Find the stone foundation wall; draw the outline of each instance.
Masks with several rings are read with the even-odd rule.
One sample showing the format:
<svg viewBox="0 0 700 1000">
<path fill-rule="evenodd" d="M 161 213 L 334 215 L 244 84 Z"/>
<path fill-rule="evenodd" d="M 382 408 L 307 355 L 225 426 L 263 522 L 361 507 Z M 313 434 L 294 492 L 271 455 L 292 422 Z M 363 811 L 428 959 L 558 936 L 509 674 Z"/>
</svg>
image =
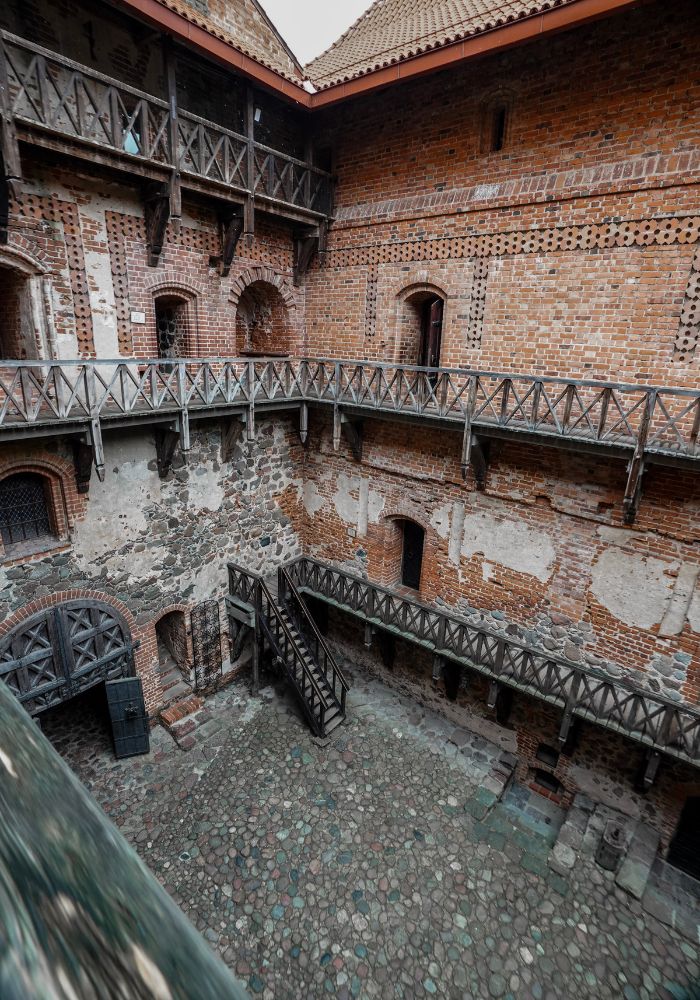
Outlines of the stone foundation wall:
<svg viewBox="0 0 700 1000">
<path fill-rule="evenodd" d="M 152 709 L 158 703 L 156 621 L 173 606 L 189 608 L 206 599 L 220 600 L 222 628 L 226 622 L 222 601 L 227 591 L 227 561 L 237 561 L 256 571 L 290 560 L 302 552 L 298 534 L 283 506 L 288 488 L 296 489 L 299 446 L 291 423 L 278 419 L 258 422 L 255 444 L 249 445 L 241 434 L 227 459 L 222 457 L 222 424 L 198 424 L 193 428 L 192 449 L 186 465 L 177 451 L 171 472 L 162 481 L 157 474 L 154 440 L 143 430 L 113 432 L 105 436 L 106 471 L 104 484 L 93 479 L 82 511 L 75 515 L 67 539 L 57 540 L 56 550 L 12 562 L 11 556 L 0 568 L 0 633 L 24 618 L 29 603 L 70 593 L 77 597 L 97 591 L 124 604 L 133 617 L 141 644 L 137 659 Z M 27 451 L 45 460 L 65 458 L 66 444 L 58 440 L 50 453 L 41 445 L 30 445 Z"/>
</svg>

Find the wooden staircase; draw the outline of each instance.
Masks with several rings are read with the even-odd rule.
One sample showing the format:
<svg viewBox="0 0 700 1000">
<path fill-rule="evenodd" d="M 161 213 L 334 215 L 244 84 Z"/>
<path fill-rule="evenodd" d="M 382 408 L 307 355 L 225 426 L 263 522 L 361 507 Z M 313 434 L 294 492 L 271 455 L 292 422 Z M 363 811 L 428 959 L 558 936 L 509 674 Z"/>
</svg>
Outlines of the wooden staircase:
<svg viewBox="0 0 700 1000">
<path fill-rule="evenodd" d="M 271 651 L 274 663 L 282 670 L 296 695 L 311 729 L 317 736 L 326 737 L 344 722 L 348 684 L 294 584 L 284 567 L 280 568 L 274 578 L 265 579 L 230 563 L 231 595 L 240 610 L 247 608 L 254 622 L 259 642 Z"/>
</svg>

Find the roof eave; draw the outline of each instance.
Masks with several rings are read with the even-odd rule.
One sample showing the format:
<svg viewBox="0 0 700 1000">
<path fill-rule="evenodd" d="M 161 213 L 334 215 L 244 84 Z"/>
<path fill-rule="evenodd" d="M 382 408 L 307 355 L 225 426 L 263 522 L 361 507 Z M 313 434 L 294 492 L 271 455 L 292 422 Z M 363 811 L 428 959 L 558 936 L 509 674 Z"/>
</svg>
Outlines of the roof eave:
<svg viewBox="0 0 700 1000">
<path fill-rule="evenodd" d="M 469 59 L 525 43 L 544 35 L 566 30 L 645 3 L 650 0 L 579 0 L 573 3 L 521 19 L 397 62 L 362 75 L 327 87 L 310 96 L 311 109 L 325 107 L 400 82 L 442 69 Z"/>
<path fill-rule="evenodd" d="M 240 51 L 231 44 L 192 22 L 180 14 L 166 7 L 158 0 L 116 0 L 118 5 L 139 16 L 144 20 L 166 32 L 176 39 L 193 47 L 206 56 L 235 69 L 262 86 L 305 107 L 310 107 L 310 95 L 301 82 L 298 84 Z"/>
</svg>

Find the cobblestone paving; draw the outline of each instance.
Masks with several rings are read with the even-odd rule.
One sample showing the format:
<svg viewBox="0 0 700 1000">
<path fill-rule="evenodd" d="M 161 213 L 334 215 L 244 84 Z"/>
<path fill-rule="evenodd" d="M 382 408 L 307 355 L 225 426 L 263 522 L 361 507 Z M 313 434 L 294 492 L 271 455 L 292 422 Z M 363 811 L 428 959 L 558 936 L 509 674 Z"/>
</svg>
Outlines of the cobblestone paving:
<svg viewBox="0 0 700 1000">
<path fill-rule="evenodd" d="M 326 748 L 317 744 L 286 700 L 268 689 L 260 700 L 249 700 L 244 684 L 235 684 L 212 699 L 212 714 L 225 722 L 209 743 L 184 754 L 161 728 L 154 731 L 150 756 L 115 762 L 106 732 L 99 724 L 66 730 L 66 718 L 48 722 L 45 729 L 105 809 L 198 928 L 247 985 L 253 998 L 456 998 L 684 1000 L 700 997 L 698 949 L 646 914 L 593 865 L 582 865 L 569 882 L 547 869 L 547 856 L 558 827 L 557 810 L 528 808 L 528 796 L 515 787 L 494 806 L 481 785 L 496 749 L 477 737 L 466 749 L 445 742 L 451 727 L 359 675 L 351 694 L 348 722 Z"/>
</svg>

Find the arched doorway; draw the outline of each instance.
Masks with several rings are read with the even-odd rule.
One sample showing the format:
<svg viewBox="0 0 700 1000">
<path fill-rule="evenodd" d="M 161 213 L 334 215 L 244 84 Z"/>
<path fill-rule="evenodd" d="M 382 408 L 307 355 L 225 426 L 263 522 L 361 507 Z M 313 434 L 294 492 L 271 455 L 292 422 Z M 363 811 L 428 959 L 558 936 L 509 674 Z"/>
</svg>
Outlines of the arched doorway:
<svg viewBox="0 0 700 1000">
<path fill-rule="evenodd" d="M 700 881 L 700 796 L 688 798 L 685 804 L 668 853 L 667 859 L 670 864 L 696 879 Z"/>
<path fill-rule="evenodd" d="M 241 353 L 268 356 L 285 356 L 290 353 L 292 344 L 292 331 L 287 304 L 278 288 L 269 282 L 259 279 L 247 286 L 240 296 L 236 313 L 236 337 Z"/>
<path fill-rule="evenodd" d="M 102 682 L 134 676 L 133 646 L 129 627 L 121 615 L 109 605 L 99 601 L 66 601 L 32 616 L 19 624 L 0 641 L 0 681 L 5 682 L 32 716 L 36 715 L 75 696 Z"/>
<path fill-rule="evenodd" d="M 30 275 L 20 270 L 0 263 L 0 360 L 37 360 L 40 356 L 38 338 L 34 323 L 30 282 Z"/>
<path fill-rule="evenodd" d="M 190 656 L 188 647 L 187 624 L 184 611 L 176 609 L 164 614 L 155 625 L 158 654 L 158 667 L 163 703 L 167 703 L 184 693 L 191 680 Z"/>
<path fill-rule="evenodd" d="M 198 352 L 198 341 L 196 300 L 173 292 L 158 295 L 155 300 L 155 314 L 158 358 L 173 359 L 196 356 Z"/>
<path fill-rule="evenodd" d="M 436 289 L 426 287 L 404 294 L 400 298 L 397 320 L 398 335 L 397 354 L 397 361 L 403 364 L 434 368 L 440 367 L 444 314 L 444 298 Z"/>
<path fill-rule="evenodd" d="M 401 585 L 417 590 L 420 589 L 425 532 L 422 526 L 416 522 L 409 520 L 403 520 L 399 522 L 402 534 Z"/>
</svg>

